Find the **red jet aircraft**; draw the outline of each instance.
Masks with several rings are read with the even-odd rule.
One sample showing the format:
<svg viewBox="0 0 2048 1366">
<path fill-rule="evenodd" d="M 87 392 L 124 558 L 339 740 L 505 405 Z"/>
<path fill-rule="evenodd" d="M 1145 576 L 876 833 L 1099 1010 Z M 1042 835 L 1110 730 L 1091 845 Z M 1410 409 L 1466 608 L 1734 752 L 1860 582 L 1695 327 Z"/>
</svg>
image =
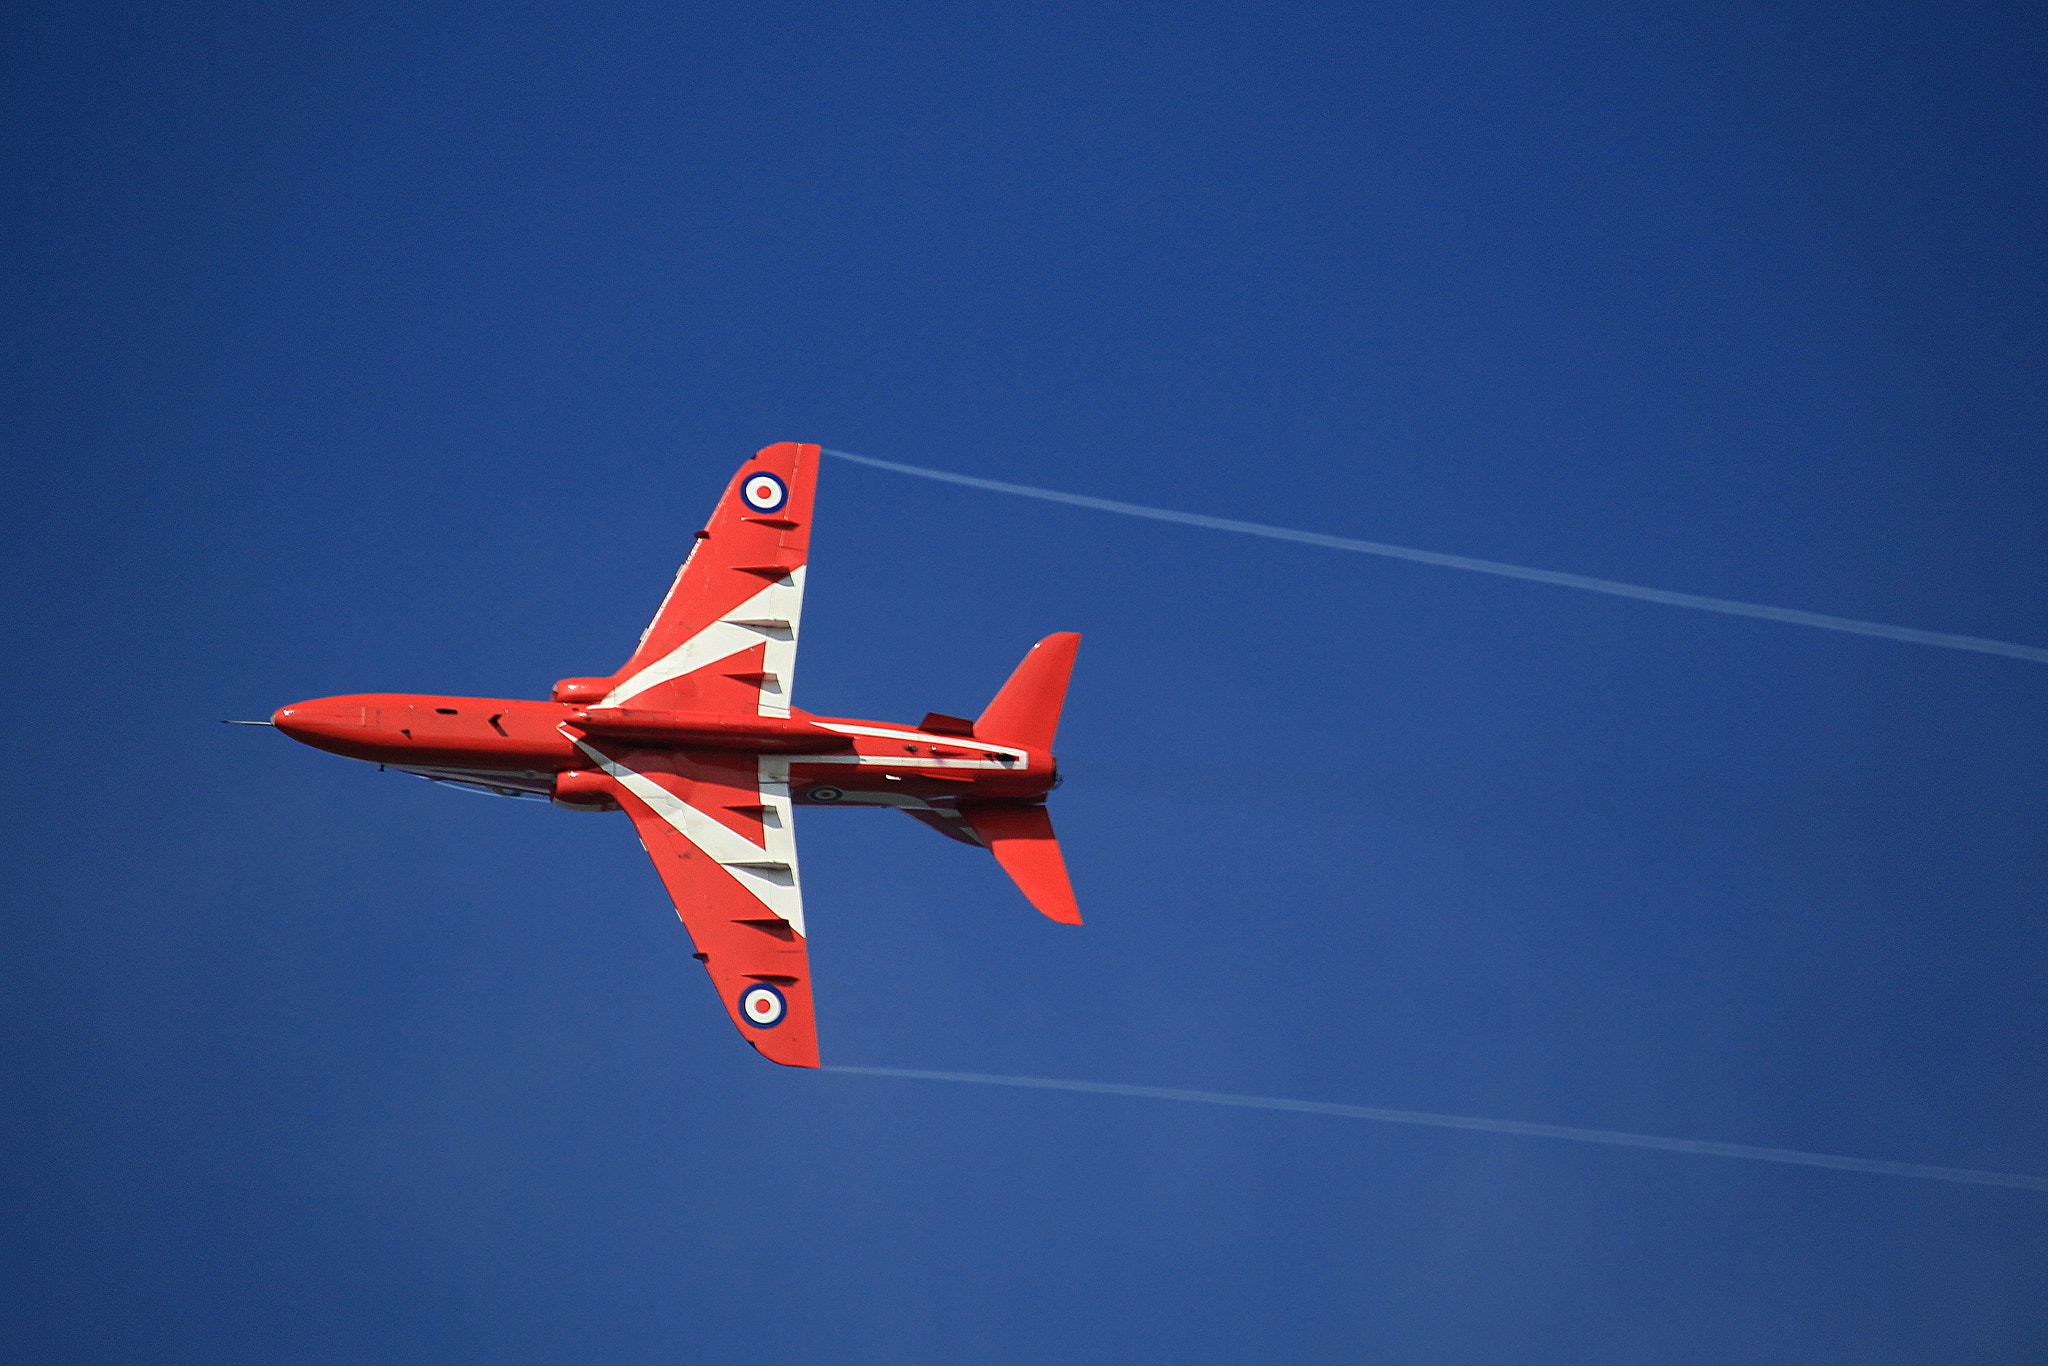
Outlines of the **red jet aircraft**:
<svg viewBox="0 0 2048 1366">
<path fill-rule="evenodd" d="M 338 696 L 283 707 L 271 720 L 286 735 L 329 752 L 507 796 L 544 796 L 573 811 L 627 811 L 742 1037 L 778 1064 L 816 1068 L 818 1058 L 792 806 L 895 806 L 953 839 L 990 849 L 1035 908 L 1062 924 L 1081 920 L 1044 802 L 1058 776 L 1051 749 L 1079 637 L 1052 634 L 1034 647 L 976 721 L 929 713 L 917 727 L 817 716 L 789 706 L 820 447 L 783 442 L 763 449 L 738 470 L 629 661 L 611 677 L 560 680 L 548 702 L 395 694 Z"/>
</svg>

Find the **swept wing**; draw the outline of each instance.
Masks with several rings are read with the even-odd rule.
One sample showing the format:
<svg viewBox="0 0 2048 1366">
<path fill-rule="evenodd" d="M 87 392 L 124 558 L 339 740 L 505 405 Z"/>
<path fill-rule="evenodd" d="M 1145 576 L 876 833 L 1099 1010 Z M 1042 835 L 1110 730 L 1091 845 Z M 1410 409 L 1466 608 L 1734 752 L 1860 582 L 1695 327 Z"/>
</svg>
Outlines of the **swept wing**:
<svg viewBox="0 0 2048 1366">
<path fill-rule="evenodd" d="M 584 738 L 576 743 L 608 778 L 650 856 L 726 1007 L 744 1037 L 771 1060 L 790 1066 L 817 1067 L 818 1055 L 797 858 L 791 824 L 787 758 L 725 751 L 645 750 Z"/>
<path fill-rule="evenodd" d="M 787 716 L 794 670 L 819 447 L 782 442 L 758 453 L 736 473 L 631 658 L 614 676 L 599 706 L 653 710 L 739 711 L 766 716 Z"/>
</svg>

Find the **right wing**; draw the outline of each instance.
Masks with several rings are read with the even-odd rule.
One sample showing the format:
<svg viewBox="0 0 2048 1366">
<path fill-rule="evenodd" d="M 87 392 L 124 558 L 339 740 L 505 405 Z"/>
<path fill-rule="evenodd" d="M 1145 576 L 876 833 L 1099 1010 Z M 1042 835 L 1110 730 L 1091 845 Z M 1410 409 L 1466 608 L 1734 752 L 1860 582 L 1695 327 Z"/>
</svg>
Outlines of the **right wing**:
<svg viewBox="0 0 2048 1366">
<path fill-rule="evenodd" d="M 752 456 L 733 478 L 631 659 L 614 675 L 611 690 L 597 706 L 654 710 L 701 710 L 788 717 L 819 450 L 818 446 L 779 442 Z"/>
<path fill-rule="evenodd" d="M 650 750 L 585 737 L 576 741 L 597 770 L 609 777 L 620 805 L 627 811 L 729 1013 L 748 1042 L 777 1064 L 816 1068 L 819 1062 L 788 788 L 788 757 L 720 751 Z"/>
</svg>

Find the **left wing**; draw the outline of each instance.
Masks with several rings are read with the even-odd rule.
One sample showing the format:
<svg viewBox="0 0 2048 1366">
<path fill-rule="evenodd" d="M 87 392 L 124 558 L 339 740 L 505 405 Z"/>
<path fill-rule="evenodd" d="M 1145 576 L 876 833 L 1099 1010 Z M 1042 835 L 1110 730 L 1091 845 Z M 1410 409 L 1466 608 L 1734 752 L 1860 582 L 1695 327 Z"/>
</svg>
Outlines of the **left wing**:
<svg viewBox="0 0 2048 1366">
<path fill-rule="evenodd" d="M 712 751 L 634 749 L 630 743 L 585 739 L 575 741 L 597 769 L 610 778 L 621 806 L 627 811 L 729 1013 L 745 1038 L 770 1060 L 789 1066 L 819 1066 L 788 785 L 788 757 Z"/>
<path fill-rule="evenodd" d="M 819 450 L 818 446 L 782 442 L 757 452 L 736 473 L 630 660 L 613 676 L 611 689 L 598 705 L 653 710 L 702 710 L 788 717 Z"/>
</svg>

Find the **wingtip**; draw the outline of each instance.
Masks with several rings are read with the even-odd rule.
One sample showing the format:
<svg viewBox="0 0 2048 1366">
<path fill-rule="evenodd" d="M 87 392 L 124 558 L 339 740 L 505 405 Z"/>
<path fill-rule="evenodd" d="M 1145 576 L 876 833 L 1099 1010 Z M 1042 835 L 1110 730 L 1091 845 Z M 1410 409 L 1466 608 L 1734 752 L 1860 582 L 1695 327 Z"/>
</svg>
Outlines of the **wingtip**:
<svg viewBox="0 0 2048 1366">
<path fill-rule="evenodd" d="M 750 1038 L 746 1041 L 763 1057 L 780 1066 L 800 1069 L 817 1070 L 821 1066 L 814 1038 L 807 1040 L 809 1047 L 800 1046 L 773 1050 L 763 1047 L 759 1039 Z"/>
</svg>

